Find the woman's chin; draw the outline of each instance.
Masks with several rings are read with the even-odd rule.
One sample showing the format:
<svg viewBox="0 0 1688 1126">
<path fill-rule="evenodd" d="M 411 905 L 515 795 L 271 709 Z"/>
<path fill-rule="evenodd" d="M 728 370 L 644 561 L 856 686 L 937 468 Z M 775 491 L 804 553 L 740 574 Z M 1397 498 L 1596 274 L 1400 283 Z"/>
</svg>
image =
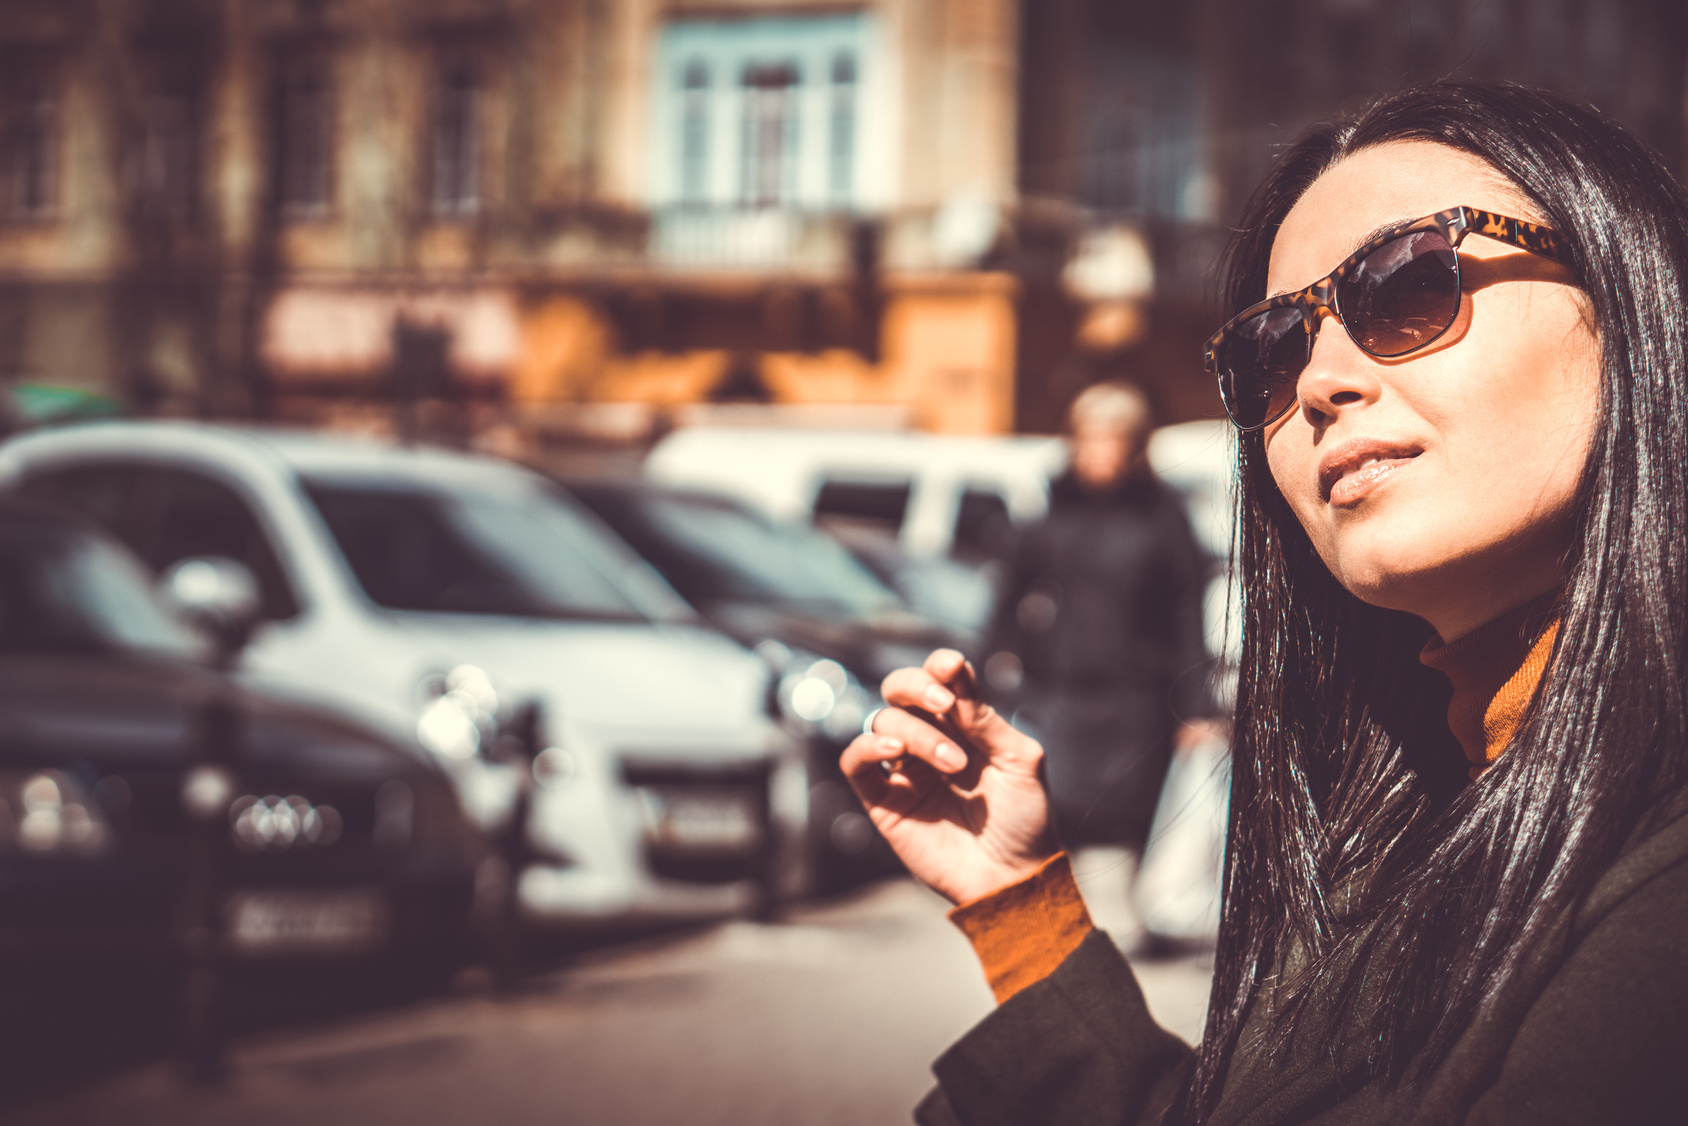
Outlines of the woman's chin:
<svg viewBox="0 0 1688 1126">
<path fill-rule="evenodd" d="M 1426 586 L 1437 587 L 1442 580 L 1436 576 L 1433 568 L 1403 568 L 1401 559 L 1362 561 L 1344 566 L 1340 571 L 1333 568 L 1333 573 L 1343 587 L 1362 601 L 1379 608 L 1412 612 L 1421 605 Z"/>
</svg>

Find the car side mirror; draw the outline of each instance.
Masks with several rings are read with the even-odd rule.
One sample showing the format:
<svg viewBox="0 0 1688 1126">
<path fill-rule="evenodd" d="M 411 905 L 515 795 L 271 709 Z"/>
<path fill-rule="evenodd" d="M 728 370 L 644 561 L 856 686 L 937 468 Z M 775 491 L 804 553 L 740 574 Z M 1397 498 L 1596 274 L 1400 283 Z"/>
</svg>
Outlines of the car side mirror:
<svg viewBox="0 0 1688 1126">
<path fill-rule="evenodd" d="M 261 603 L 257 581 L 251 570 L 240 562 L 223 556 L 182 559 L 168 568 L 159 581 L 158 589 L 165 602 L 188 622 L 208 635 L 216 645 L 217 663 L 225 668 L 231 665 L 249 640 L 258 622 Z"/>
<path fill-rule="evenodd" d="M 535 701 L 528 701 L 518 707 L 501 721 L 487 757 L 493 760 L 515 763 L 529 767 L 545 748 L 541 706 Z"/>
</svg>

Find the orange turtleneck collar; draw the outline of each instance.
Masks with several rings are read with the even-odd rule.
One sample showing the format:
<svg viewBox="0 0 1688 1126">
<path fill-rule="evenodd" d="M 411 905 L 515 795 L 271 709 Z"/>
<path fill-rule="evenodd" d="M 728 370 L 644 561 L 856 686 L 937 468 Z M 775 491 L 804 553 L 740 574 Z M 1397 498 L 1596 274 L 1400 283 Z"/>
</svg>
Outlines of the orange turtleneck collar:
<svg viewBox="0 0 1688 1126">
<path fill-rule="evenodd" d="M 1470 772 L 1473 779 L 1502 753 L 1519 727 L 1545 672 L 1560 621 L 1554 613 L 1556 591 L 1518 607 L 1450 644 L 1432 640 L 1420 654 L 1421 663 L 1446 675 L 1454 690 L 1448 709 L 1448 724 L 1473 765 Z"/>
</svg>

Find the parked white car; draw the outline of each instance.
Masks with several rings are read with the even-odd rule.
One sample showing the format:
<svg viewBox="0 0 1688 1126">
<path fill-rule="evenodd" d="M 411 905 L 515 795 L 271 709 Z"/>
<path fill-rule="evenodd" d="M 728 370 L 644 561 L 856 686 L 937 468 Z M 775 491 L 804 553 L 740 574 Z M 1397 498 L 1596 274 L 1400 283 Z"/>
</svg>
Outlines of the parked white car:
<svg viewBox="0 0 1688 1126">
<path fill-rule="evenodd" d="M 802 840 L 807 786 L 801 748 L 769 714 L 769 669 L 757 656 L 703 624 L 659 576 L 557 486 L 518 467 L 491 459 L 343 437 L 176 423 L 98 423 L 26 435 L 0 447 L 0 485 L 75 508 L 108 527 L 158 572 L 184 558 L 225 557 L 246 565 L 258 582 L 265 618 L 245 655 L 244 673 L 266 687 L 341 706 L 435 754 L 453 775 L 465 808 L 489 831 L 511 818 L 527 764 L 496 760 L 481 745 L 511 701 L 539 703 L 544 738 L 532 768 L 517 904 L 528 919 L 570 924 L 713 916 L 755 909 L 792 864 L 781 849 Z"/>
<path fill-rule="evenodd" d="M 856 548 L 863 544 L 859 532 L 876 531 L 915 560 L 952 565 L 923 570 L 915 580 L 935 589 L 903 589 L 913 602 L 940 619 L 952 622 L 988 612 L 989 590 L 977 588 L 978 577 L 959 573 L 954 564 L 989 556 L 1002 529 L 1034 522 L 1047 512 L 1049 481 L 1067 465 L 1067 443 L 1058 437 L 957 437 L 909 431 L 878 432 L 702 426 L 677 430 L 658 443 L 645 462 L 644 474 L 658 484 L 724 493 L 775 518 L 825 525 Z M 1151 437 L 1148 457 L 1157 474 L 1185 496 L 1195 533 L 1217 559 L 1229 559 L 1232 528 L 1230 496 L 1236 456 L 1230 427 L 1224 420 L 1200 420 L 1159 428 Z M 1210 637 L 1216 649 L 1225 628 L 1225 583 L 1221 577 L 1209 592 Z"/>
</svg>

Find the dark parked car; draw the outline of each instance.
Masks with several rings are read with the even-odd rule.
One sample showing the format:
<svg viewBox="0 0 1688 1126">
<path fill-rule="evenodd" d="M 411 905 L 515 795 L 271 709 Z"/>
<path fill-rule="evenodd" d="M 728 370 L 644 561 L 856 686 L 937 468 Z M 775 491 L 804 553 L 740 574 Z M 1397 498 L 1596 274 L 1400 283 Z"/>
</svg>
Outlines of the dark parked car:
<svg viewBox="0 0 1688 1126">
<path fill-rule="evenodd" d="M 838 770 L 838 752 L 857 734 L 866 715 L 881 703 L 878 687 L 885 674 L 899 666 L 919 663 L 932 648 L 960 643 L 954 634 L 910 609 L 900 596 L 834 539 L 807 527 L 777 523 L 733 499 L 628 481 L 576 481 L 567 487 L 645 558 L 710 622 L 761 654 L 776 670 L 777 711 L 810 739 L 813 853 L 823 884 L 837 885 L 896 867 Z"/>
<path fill-rule="evenodd" d="M 478 920 L 496 924 L 503 863 L 466 821 L 446 779 L 430 763 L 335 715 L 249 691 L 211 660 L 215 648 L 161 605 L 138 563 L 112 541 L 63 513 L 15 500 L 0 500 L 0 947 L 11 953 L 110 950 L 181 957 L 206 964 L 365 959 L 430 963 L 466 954 Z M 214 559 L 182 577 L 187 585 L 214 577 Z"/>
</svg>

